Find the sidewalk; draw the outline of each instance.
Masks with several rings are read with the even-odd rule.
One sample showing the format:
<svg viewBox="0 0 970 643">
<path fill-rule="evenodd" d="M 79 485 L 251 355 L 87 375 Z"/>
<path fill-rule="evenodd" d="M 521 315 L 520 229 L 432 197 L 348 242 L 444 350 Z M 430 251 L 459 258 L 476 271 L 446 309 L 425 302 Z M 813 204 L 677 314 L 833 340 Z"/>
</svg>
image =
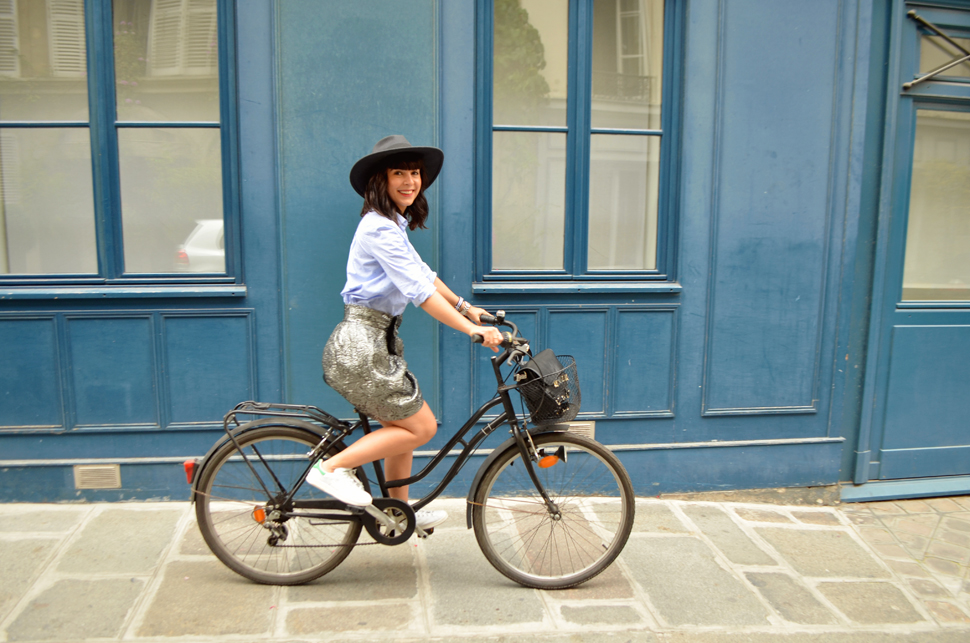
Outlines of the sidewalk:
<svg viewBox="0 0 970 643">
<path fill-rule="evenodd" d="M 970 642 L 970 496 L 828 507 L 664 499 L 639 499 L 635 531 L 619 561 L 595 580 L 572 590 L 545 592 L 522 588 L 494 571 L 478 549 L 474 534 L 464 528 L 464 500 L 438 500 L 431 507 L 449 510 L 450 519 L 429 538 L 396 547 L 360 546 L 336 571 L 306 586 L 284 588 L 255 585 L 231 572 L 209 554 L 195 526 L 193 507 L 185 503 L 54 505 L 0 505 L 0 641 L 391 641 L 441 639 L 524 641 L 629 641 L 690 643 L 929 642 Z"/>
</svg>

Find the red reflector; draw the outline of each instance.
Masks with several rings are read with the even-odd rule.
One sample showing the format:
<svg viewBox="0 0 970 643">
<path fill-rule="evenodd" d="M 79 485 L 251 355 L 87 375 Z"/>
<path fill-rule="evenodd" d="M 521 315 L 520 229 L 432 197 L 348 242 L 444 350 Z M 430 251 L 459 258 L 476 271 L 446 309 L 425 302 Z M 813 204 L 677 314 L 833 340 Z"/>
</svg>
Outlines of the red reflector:
<svg viewBox="0 0 970 643">
<path fill-rule="evenodd" d="M 252 513 L 253 518 L 256 522 L 261 524 L 265 521 L 266 517 L 265 510 L 260 507 L 256 507 Z"/>
<path fill-rule="evenodd" d="M 186 475 L 188 484 L 192 484 L 194 477 L 194 473 L 197 462 L 193 459 L 194 460 L 188 460 L 183 463 L 183 465 Z"/>
</svg>

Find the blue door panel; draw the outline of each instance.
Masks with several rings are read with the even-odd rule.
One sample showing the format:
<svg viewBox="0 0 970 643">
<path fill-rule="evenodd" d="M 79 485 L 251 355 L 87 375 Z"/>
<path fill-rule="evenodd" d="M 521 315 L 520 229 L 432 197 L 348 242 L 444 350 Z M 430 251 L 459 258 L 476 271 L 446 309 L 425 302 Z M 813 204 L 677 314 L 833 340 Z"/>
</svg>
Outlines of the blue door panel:
<svg viewBox="0 0 970 643">
<path fill-rule="evenodd" d="M 284 321 L 286 329 L 286 397 L 291 402 L 321 406 L 342 417 L 352 416 L 352 407 L 322 381 L 321 353 L 329 335 L 344 314 L 339 294 L 345 283 L 348 249 L 359 219 L 362 201 L 347 180 L 354 161 L 368 153 L 377 140 L 389 134 L 403 134 L 414 145 L 436 144 L 436 61 L 435 2 L 427 0 L 403 4 L 389 0 L 362 3 L 337 0 L 289 0 L 277 4 L 280 103 L 279 122 L 282 205 Z M 415 373 L 432 408 L 437 406 L 435 323 L 423 312 L 409 305 L 401 331 L 409 368 Z M 410 232 L 411 240 L 425 261 L 433 267 L 438 208 L 436 187 L 427 194 L 431 209 L 429 230 Z"/>
<path fill-rule="evenodd" d="M 67 348 L 70 358 L 70 372 L 75 403 L 76 424 L 80 426 L 113 425 L 160 425 L 157 389 L 153 320 L 150 315 L 126 318 L 86 317 L 66 317 Z"/>
<path fill-rule="evenodd" d="M 607 356 L 612 355 L 616 348 L 608 332 L 609 315 L 606 309 L 590 311 L 584 308 L 578 308 L 565 310 L 552 308 L 549 312 L 547 345 L 559 354 L 571 354 L 576 360 L 582 396 L 581 414 L 602 414 L 607 411 L 606 404 L 609 372 L 607 366 Z"/>
<path fill-rule="evenodd" d="M 879 478 L 883 480 L 928 477 L 966 475 L 970 470 L 970 444 L 941 448 L 885 449 L 880 454 L 881 460 Z M 970 431 L 964 430 L 963 439 L 970 442 Z"/>
<path fill-rule="evenodd" d="M 970 410 L 967 403 L 970 393 L 970 325 L 928 326 L 897 326 L 892 329 L 891 359 L 887 391 L 880 478 L 962 474 L 970 472 L 970 460 L 965 449 L 944 450 L 939 447 L 970 445 Z"/>
<path fill-rule="evenodd" d="M 731 2 L 723 4 L 720 123 L 713 211 L 708 343 L 703 406 L 706 414 L 810 410 L 814 408 L 828 259 L 833 130 L 837 123 L 837 103 L 840 3 L 831 0 L 814 3 Z M 751 33 L 759 33 L 754 47 Z"/>
<path fill-rule="evenodd" d="M 56 328 L 52 317 L 37 319 L 7 318 L 0 321 L 0 344 L 3 354 L 0 364 L 0 427 L 58 427 L 63 425 L 62 403 L 60 391 Z"/>
<path fill-rule="evenodd" d="M 674 347 L 675 314 L 674 310 L 622 309 L 617 312 L 615 350 L 610 352 L 614 364 L 612 394 L 614 418 L 627 414 L 642 416 L 671 416 L 673 411 L 674 363 L 673 345 Z"/>
<path fill-rule="evenodd" d="M 163 328 L 166 376 L 170 422 L 177 424 L 220 421 L 227 411 L 241 401 L 255 398 L 255 367 L 253 359 L 253 344 L 250 313 L 243 312 L 237 315 L 203 317 L 199 316 L 163 315 Z"/>
</svg>

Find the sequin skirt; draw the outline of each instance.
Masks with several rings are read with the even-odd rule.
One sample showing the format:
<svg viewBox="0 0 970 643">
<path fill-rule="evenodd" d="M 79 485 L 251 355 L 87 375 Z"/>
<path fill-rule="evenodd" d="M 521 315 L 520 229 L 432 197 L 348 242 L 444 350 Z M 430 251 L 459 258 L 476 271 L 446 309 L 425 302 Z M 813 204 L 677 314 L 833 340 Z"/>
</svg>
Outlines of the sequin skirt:
<svg viewBox="0 0 970 643">
<path fill-rule="evenodd" d="M 324 348 L 322 362 L 325 382 L 367 416 L 386 422 L 408 418 L 420 410 L 424 403 L 416 377 L 408 370 L 403 354 L 403 342 L 397 333 L 402 319 L 364 306 L 351 304 L 345 306 L 344 320 L 337 325 Z"/>
</svg>

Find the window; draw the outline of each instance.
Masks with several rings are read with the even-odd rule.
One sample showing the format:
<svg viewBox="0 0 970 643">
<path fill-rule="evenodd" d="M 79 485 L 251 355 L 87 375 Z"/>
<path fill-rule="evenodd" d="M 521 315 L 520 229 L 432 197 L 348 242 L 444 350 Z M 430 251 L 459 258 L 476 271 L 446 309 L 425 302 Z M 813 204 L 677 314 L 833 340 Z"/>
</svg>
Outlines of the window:
<svg viewBox="0 0 970 643">
<path fill-rule="evenodd" d="M 670 270 L 669 212 L 674 175 L 667 160 L 674 146 L 669 123 L 672 111 L 669 86 L 675 61 L 671 53 L 673 15 L 665 15 L 664 0 L 494 0 L 485 2 L 481 25 L 480 138 L 482 151 L 479 161 L 491 170 L 490 181 L 478 191 L 484 217 L 479 227 L 480 275 L 484 281 L 667 280 Z"/>
<path fill-rule="evenodd" d="M 0 0 L 0 279 L 9 284 L 127 284 L 195 281 L 234 282 L 232 123 L 231 95 L 229 1 L 215 0 Z"/>
<path fill-rule="evenodd" d="M 920 302 L 926 306 L 947 302 L 966 304 L 970 299 L 970 219 L 967 208 L 970 198 L 970 12 L 940 7 L 926 7 L 914 4 L 906 17 L 908 79 L 902 87 L 900 114 L 912 152 L 909 181 L 902 288 L 902 302 Z"/>
</svg>

